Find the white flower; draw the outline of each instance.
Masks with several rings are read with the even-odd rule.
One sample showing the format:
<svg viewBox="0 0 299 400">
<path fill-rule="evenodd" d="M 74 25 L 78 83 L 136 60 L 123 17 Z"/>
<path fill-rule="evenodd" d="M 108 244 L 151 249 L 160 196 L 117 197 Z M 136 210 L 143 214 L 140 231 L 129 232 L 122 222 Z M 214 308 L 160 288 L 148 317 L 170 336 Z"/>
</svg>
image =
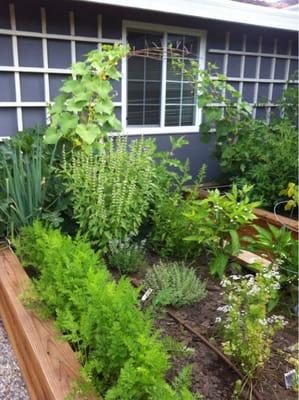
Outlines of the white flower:
<svg viewBox="0 0 299 400">
<path fill-rule="evenodd" d="M 220 318 L 222 317 L 216 317 L 215 322 L 216 323 L 220 323 L 222 319 Z"/>
<path fill-rule="evenodd" d="M 226 313 L 230 311 L 232 307 L 228 305 L 223 306 L 219 307 L 218 306 L 217 311 L 222 311 L 220 312 Z"/>
</svg>

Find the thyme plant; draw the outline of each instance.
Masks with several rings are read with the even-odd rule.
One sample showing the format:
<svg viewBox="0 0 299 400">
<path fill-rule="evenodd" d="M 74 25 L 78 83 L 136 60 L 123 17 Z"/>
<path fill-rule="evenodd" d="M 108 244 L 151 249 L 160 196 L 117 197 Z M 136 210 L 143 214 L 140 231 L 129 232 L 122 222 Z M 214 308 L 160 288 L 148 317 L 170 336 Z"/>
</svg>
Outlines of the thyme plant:
<svg viewBox="0 0 299 400">
<path fill-rule="evenodd" d="M 154 266 L 152 270 L 148 272 L 145 278 L 145 287 L 153 290 L 153 301 L 154 305 L 162 307 L 170 305 L 176 307 L 181 307 L 187 305 L 193 304 L 205 297 L 205 283 L 201 282 L 199 278 L 197 277 L 194 269 L 186 267 L 184 263 L 175 262 L 165 263 L 161 263 Z"/>
</svg>

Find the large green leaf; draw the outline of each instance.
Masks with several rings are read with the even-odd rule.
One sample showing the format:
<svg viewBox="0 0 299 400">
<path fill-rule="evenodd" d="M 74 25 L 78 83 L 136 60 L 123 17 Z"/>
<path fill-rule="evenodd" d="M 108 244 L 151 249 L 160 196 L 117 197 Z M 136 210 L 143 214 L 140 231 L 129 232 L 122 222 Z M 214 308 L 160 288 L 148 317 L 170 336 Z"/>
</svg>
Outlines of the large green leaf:
<svg viewBox="0 0 299 400">
<path fill-rule="evenodd" d="M 210 268 L 211 274 L 219 277 L 220 279 L 223 275 L 228 262 L 229 256 L 221 252 L 217 254 L 210 264 Z"/>
<path fill-rule="evenodd" d="M 232 255 L 237 255 L 240 251 L 240 242 L 239 237 L 237 231 L 233 230 L 230 230 L 229 232 L 231 239 L 231 251 Z"/>
<path fill-rule="evenodd" d="M 99 134 L 99 129 L 96 124 L 91 124 L 87 125 L 79 124 L 76 129 L 76 133 L 80 136 L 83 141 L 90 145 L 91 144 L 93 143 L 98 136 Z"/>
</svg>

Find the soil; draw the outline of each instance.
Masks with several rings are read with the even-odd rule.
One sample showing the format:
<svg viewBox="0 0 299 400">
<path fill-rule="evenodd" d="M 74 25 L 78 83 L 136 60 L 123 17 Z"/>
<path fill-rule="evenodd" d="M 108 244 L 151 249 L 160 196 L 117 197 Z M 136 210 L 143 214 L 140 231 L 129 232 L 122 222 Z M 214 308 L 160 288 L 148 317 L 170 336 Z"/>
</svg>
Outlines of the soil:
<svg viewBox="0 0 299 400">
<path fill-rule="evenodd" d="M 193 354 L 183 357 L 173 357 L 173 365 L 168 378 L 172 379 L 185 364 L 193 364 L 192 382 L 191 389 L 194 393 L 202 394 L 205 400 L 231 400 L 235 381 L 239 378 L 237 374 L 215 353 L 196 336 L 192 334 L 166 314 L 162 314 L 156 322 L 157 328 L 162 328 L 165 336 L 171 336 L 179 342 L 183 342 L 188 348 L 194 349 Z M 263 400 L 290 400 L 297 399 L 297 395 L 294 391 L 285 389 L 283 374 L 295 368 L 285 360 L 292 355 L 290 348 L 298 342 L 297 318 L 287 318 L 288 324 L 282 331 L 278 332 L 273 341 L 272 348 L 272 354 L 263 371 L 260 372 L 255 385 Z M 221 338 L 214 320 L 221 313 L 216 309 L 223 304 L 222 291 L 218 281 L 210 277 L 205 266 L 197 267 L 199 277 L 207 281 L 207 296 L 197 304 L 180 309 L 179 314 L 182 319 L 193 326 L 198 328 L 201 334 L 221 350 Z"/>
</svg>

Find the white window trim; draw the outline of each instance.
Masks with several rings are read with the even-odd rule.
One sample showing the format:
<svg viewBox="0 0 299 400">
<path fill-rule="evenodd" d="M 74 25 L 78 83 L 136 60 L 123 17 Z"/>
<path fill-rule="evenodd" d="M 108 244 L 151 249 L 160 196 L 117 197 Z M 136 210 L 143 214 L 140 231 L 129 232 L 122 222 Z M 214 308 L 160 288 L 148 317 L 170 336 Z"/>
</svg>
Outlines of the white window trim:
<svg viewBox="0 0 299 400">
<path fill-rule="evenodd" d="M 122 101 L 122 111 L 121 118 L 123 130 L 124 133 L 130 135 L 165 134 L 178 133 L 176 134 L 198 132 L 202 117 L 202 111 L 196 106 L 195 124 L 190 126 L 159 126 L 155 127 L 147 126 L 127 126 L 127 68 L 127 56 L 122 61 L 122 91 L 121 95 Z M 123 20 L 122 27 L 122 41 L 123 45 L 127 45 L 127 29 L 137 29 L 143 31 L 155 31 L 160 32 L 165 36 L 165 32 L 170 33 L 196 36 L 200 38 L 200 45 L 198 59 L 200 69 L 205 69 L 206 53 L 206 39 L 207 33 L 203 30 L 192 29 L 166 25 L 163 25 L 133 21 Z M 161 102 L 161 115 L 165 113 L 165 87 L 162 91 Z M 166 76 L 165 61 L 162 65 L 162 82 L 165 81 Z M 164 124 L 165 116 L 161 116 L 161 118 L 160 123 Z M 162 84 L 162 90 L 165 85 Z M 162 57 L 166 57 L 165 53 Z"/>
</svg>

